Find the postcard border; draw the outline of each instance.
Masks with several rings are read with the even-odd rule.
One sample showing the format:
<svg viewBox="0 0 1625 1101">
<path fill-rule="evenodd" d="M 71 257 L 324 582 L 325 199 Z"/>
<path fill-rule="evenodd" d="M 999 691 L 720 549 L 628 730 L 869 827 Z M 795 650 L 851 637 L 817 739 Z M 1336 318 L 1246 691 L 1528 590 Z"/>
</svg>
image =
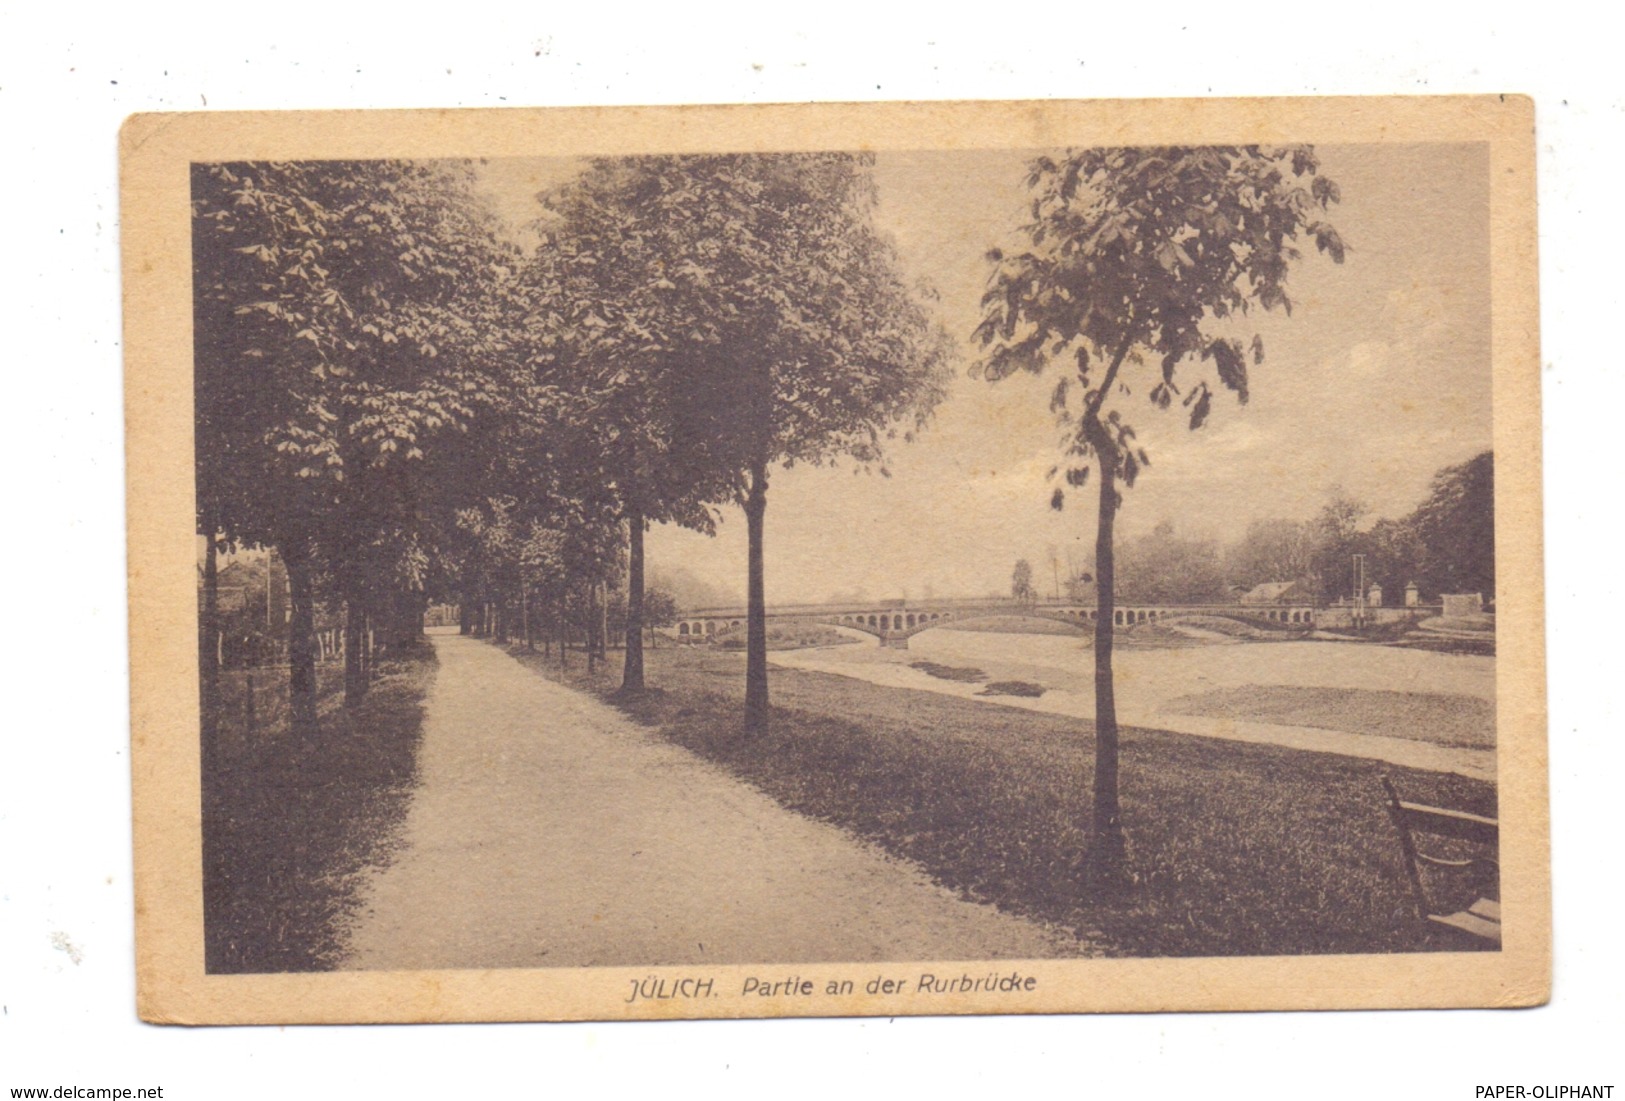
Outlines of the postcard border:
<svg viewBox="0 0 1625 1101">
<path fill-rule="evenodd" d="M 405 111 L 159 113 L 131 116 L 120 134 L 125 336 L 132 741 L 139 1014 L 148 1021 L 216 1024 L 535 1020 L 1505 1006 L 1539 1005 L 1551 994 L 1551 917 L 1540 479 L 1540 407 L 1533 102 L 1518 96 L 843 104 Z M 693 973 L 693 968 L 610 968 L 222 976 L 203 973 L 197 666 L 195 635 L 188 165 L 205 160 L 617 154 L 722 150 L 1027 148 L 1089 144 L 1483 141 L 1491 145 L 1493 430 L 1497 462 L 1498 755 L 1505 941 L 1500 952 L 1297 957 L 1012 961 L 975 967 L 1035 977 L 1035 989 L 1015 993 L 751 999 L 733 994 L 746 974 L 786 970 L 784 965 L 706 968 L 726 997 L 625 1003 L 628 981 Z M 919 963 L 805 965 L 805 975 L 866 983 L 874 974 L 967 966 L 927 960 Z"/>
</svg>

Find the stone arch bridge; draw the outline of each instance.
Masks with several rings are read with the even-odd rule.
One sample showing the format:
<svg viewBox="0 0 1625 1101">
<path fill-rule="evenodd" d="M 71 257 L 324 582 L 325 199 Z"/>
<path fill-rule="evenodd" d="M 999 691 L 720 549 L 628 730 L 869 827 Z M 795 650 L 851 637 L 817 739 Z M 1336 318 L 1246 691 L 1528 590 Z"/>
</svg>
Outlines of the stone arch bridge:
<svg viewBox="0 0 1625 1101">
<path fill-rule="evenodd" d="M 767 609 L 768 621 L 815 623 L 850 628 L 876 637 L 882 645 L 906 650 L 909 637 L 937 627 L 989 619 L 1015 617 L 1041 619 L 1066 624 L 1082 634 L 1093 630 L 1098 614 L 1095 606 L 1069 602 L 1030 602 L 983 600 L 947 600 L 939 601 L 884 601 L 861 604 L 773 605 Z M 1114 623 L 1121 628 L 1187 615 L 1209 615 L 1287 625 L 1313 625 L 1316 610 L 1309 604 L 1278 605 L 1206 604 L 1169 605 L 1125 604 L 1115 610 Z M 746 608 L 699 609 L 684 614 L 666 633 L 681 640 L 706 639 L 745 627 Z"/>
</svg>

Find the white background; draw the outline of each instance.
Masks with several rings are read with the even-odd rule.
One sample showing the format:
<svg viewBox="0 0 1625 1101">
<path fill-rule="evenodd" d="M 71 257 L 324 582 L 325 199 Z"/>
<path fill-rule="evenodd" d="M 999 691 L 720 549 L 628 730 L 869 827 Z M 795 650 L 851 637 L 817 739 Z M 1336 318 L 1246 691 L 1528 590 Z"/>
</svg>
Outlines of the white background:
<svg viewBox="0 0 1625 1101">
<path fill-rule="evenodd" d="M 1144 17 L 1151 5 L 986 6 L 977 12 L 882 16 L 881 5 L 669 5 L 653 17 L 615 5 L 582 5 L 578 13 L 457 3 L 425 19 L 401 4 L 352 15 L 341 3 L 131 7 L 118 13 L 37 0 L 0 6 L 0 126 L 4 126 L 1 374 L 6 535 L 0 542 L 6 685 L 0 727 L 0 1085 L 163 1085 L 168 1098 L 563 1096 L 665 1091 L 714 1095 L 1003 1096 L 1034 1088 L 1062 1096 L 1467 1097 L 1476 1084 L 1620 1082 L 1621 993 L 1618 654 L 1619 350 L 1622 93 L 1616 35 L 1576 6 L 1533 4 L 1509 20 L 1485 4 L 1466 20 L 1413 4 L 1205 6 Z M 124 115 L 142 109 L 469 106 L 829 100 L 1525 92 L 1538 101 L 1550 696 L 1557 966 L 1553 1004 L 1536 1011 L 657 1024 L 191 1030 L 145 1027 L 133 1016 L 115 132 Z"/>
</svg>

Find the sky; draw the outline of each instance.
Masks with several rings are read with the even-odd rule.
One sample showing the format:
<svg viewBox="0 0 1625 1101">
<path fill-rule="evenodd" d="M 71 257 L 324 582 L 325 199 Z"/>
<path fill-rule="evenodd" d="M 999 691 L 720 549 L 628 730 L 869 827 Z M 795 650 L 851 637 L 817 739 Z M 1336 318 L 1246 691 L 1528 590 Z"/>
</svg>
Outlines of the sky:
<svg viewBox="0 0 1625 1101">
<path fill-rule="evenodd" d="M 1205 427 L 1192 433 L 1178 407 L 1160 413 L 1136 391 L 1114 399 L 1150 454 L 1151 464 L 1128 493 L 1116 527 L 1121 540 L 1169 520 L 1180 535 L 1233 540 L 1255 519 L 1308 519 L 1338 486 L 1370 506 L 1367 520 L 1402 516 L 1421 502 L 1436 471 L 1490 447 L 1489 162 L 1485 145 L 1320 145 L 1321 172 L 1339 184 L 1343 199 L 1329 214 L 1350 250 L 1341 266 L 1307 244 L 1287 283 L 1294 312 L 1255 312 L 1238 331 L 1263 336 L 1267 358 L 1250 370 L 1250 402 L 1221 394 Z M 764 562 L 769 603 L 1007 593 L 1015 560 L 1028 558 L 1042 584 L 1091 556 L 1095 533 L 1092 491 L 1054 512 L 1046 475 L 1059 453 L 1060 432 L 1047 405 L 1057 374 L 1019 375 L 993 384 L 968 376 L 977 351 L 971 340 L 991 246 L 1016 244 L 1025 206 L 1023 179 L 1030 150 L 878 153 L 879 222 L 893 237 L 906 275 L 936 287 L 941 321 L 962 342 L 953 385 L 925 432 L 888 453 L 889 477 L 855 472 L 850 464 L 775 470 L 770 480 Z M 714 537 L 657 526 L 646 543 L 651 567 L 681 568 L 726 591 L 743 594 L 746 560 L 744 516 L 730 506 Z M 512 160 L 486 164 L 483 182 L 507 220 L 518 227 L 536 211 L 534 194 L 578 169 L 576 162 Z"/>
</svg>

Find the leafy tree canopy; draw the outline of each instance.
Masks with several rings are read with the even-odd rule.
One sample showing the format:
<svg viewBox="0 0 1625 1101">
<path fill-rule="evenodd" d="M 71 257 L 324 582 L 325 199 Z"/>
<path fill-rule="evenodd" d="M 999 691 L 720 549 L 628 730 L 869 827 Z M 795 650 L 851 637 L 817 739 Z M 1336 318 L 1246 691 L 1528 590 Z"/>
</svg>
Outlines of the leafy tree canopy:
<svg viewBox="0 0 1625 1101">
<path fill-rule="evenodd" d="M 194 166 L 193 199 L 200 488 L 230 538 L 237 523 L 273 517 L 272 527 L 309 526 L 310 516 L 333 504 L 336 483 L 423 459 L 431 442 L 466 429 L 478 410 L 513 393 L 507 373 L 515 253 L 499 242 L 491 215 L 475 198 L 467 165 L 377 161 L 214 164 Z M 245 532 L 253 541 L 272 541 L 274 533 Z"/>
<path fill-rule="evenodd" d="M 1419 548 L 1419 583 L 1429 595 L 1479 592 L 1490 602 L 1495 595 L 1494 459 L 1488 450 L 1459 465 L 1444 468 L 1435 477 L 1428 497 L 1408 519 Z"/>
<path fill-rule="evenodd" d="M 1025 559 L 1021 559 L 1016 562 L 1012 572 L 1011 589 L 1012 598 L 1019 601 L 1033 600 L 1036 594 L 1033 585 L 1033 571 L 1030 562 Z"/>
<path fill-rule="evenodd" d="M 758 462 L 821 462 L 839 455 L 878 464 L 884 440 L 899 422 L 919 424 L 945 393 L 949 341 L 924 311 L 924 292 L 899 277 L 894 248 L 873 224 L 875 194 L 868 156 L 839 153 L 649 157 L 621 166 L 646 221 L 636 241 L 647 256 L 645 289 L 663 305 L 649 313 L 661 321 L 648 329 L 662 347 L 677 350 L 691 368 L 693 431 L 733 441 L 736 471 Z"/>
<path fill-rule="evenodd" d="M 1076 368 L 1058 382 L 1051 404 L 1070 433 L 1065 481 L 1082 486 L 1094 456 L 1131 486 L 1147 460 L 1130 425 L 1115 411 L 1102 414 L 1126 359 L 1151 360 L 1156 368 L 1145 393 L 1159 409 L 1179 399 L 1194 430 L 1206 421 L 1216 385 L 1248 398 L 1248 365 L 1263 362 L 1264 346 L 1256 334 L 1246 346 L 1228 323 L 1254 307 L 1292 309 L 1285 282 L 1302 237 L 1341 263 L 1347 247 L 1322 212 L 1340 198 L 1336 183 L 1318 175 L 1318 160 L 1310 147 L 1087 148 L 1035 159 L 1028 175 L 1031 221 L 1023 230 L 1031 246 L 1018 254 L 989 253 L 995 268 L 983 300 L 984 317 L 975 334 L 988 351 L 973 371 L 994 381 L 1019 370 L 1037 372 L 1064 355 Z M 1074 386 L 1082 391 L 1081 413 L 1067 404 Z M 1059 508 L 1065 491 L 1057 487 L 1052 503 Z"/>
</svg>

